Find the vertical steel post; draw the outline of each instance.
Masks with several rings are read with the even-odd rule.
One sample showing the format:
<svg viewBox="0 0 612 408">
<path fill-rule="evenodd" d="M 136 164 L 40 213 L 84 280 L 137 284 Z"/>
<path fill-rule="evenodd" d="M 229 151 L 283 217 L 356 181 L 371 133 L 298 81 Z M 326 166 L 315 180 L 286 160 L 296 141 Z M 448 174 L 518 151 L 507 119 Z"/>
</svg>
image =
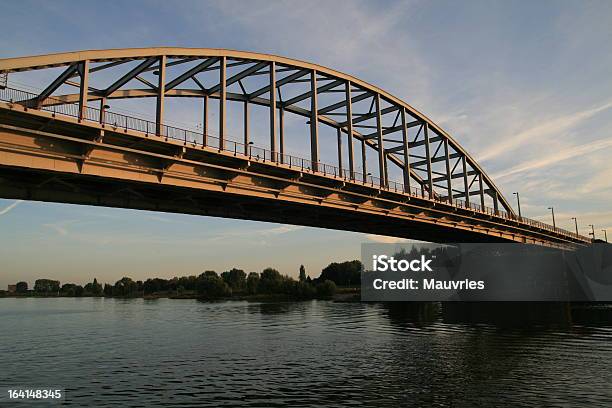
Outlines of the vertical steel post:
<svg viewBox="0 0 612 408">
<path fill-rule="evenodd" d="M 85 118 L 85 114 L 87 106 L 89 86 L 89 60 L 86 60 L 80 63 L 80 72 L 79 101 L 79 109 L 78 116 L 79 120 L 83 120 Z"/>
<path fill-rule="evenodd" d="M 343 177 L 342 152 L 342 132 L 340 127 L 338 127 L 337 130 L 337 142 L 338 158 L 339 176 Z"/>
<path fill-rule="evenodd" d="M 220 59 L 220 71 L 219 75 L 220 83 L 219 111 L 219 151 L 223 150 L 225 146 L 226 128 L 226 69 L 227 57 L 223 56 Z"/>
<path fill-rule="evenodd" d="M 351 82 L 347 81 L 345 85 L 346 109 L 347 132 L 348 138 L 348 157 L 349 165 L 350 179 L 353 180 L 354 178 L 354 162 L 353 139 L 353 130 L 351 90 Z"/>
<path fill-rule="evenodd" d="M 277 150 L 276 145 L 276 91 L 275 68 L 275 62 L 270 62 L 269 73 L 270 89 L 269 108 L 269 112 L 270 140 L 271 160 L 275 162 Z"/>
<path fill-rule="evenodd" d="M 281 106 L 279 110 L 279 140 L 280 162 L 284 164 L 284 156 L 283 158 L 284 152 L 284 108 Z"/>
<path fill-rule="evenodd" d="M 156 112 L 156 134 L 160 136 L 162 135 L 163 128 L 164 112 L 165 88 L 165 83 L 166 67 L 167 57 L 164 55 L 159 57 L 158 82 Z"/>
<path fill-rule="evenodd" d="M 493 197 L 494 211 L 496 215 L 499 215 L 499 203 L 497 190 L 493 192 Z"/>
<path fill-rule="evenodd" d="M 448 143 L 448 139 L 444 138 L 444 149 L 446 169 L 447 183 L 447 188 L 448 202 L 452 204 L 453 200 L 452 183 L 452 176 L 451 172 L 449 152 Z"/>
<path fill-rule="evenodd" d="M 362 163 L 362 168 L 364 180 L 362 181 L 367 181 L 367 171 L 366 152 L 366 144 L 364 139 L 362 139 L 361 142 Z"/>
<path fill-rule="evenodd" d="M 484 192 L 482 176 L 483 176 L 481 172 L 479 175 L 479 186 L 480 194 L 481 210 L 484 210 L 485 204 Z"/>
<path fill-rule="evenodd" d="M 424 131 L 425 145 L 427 165 L 428 182 L 429 198 L 432 199 L 434 198 L 433 183 L 433 177 L 431 161 L 430 144 L 429 133 L 428 128 L 428 124 L 429 123 L 425 122 L 424 127 Z"/>
<path fill-rule="evenodd" d="M 469 208 L 470 198 L 468 180 L 467 170 L 466 157 L 462 155 L 462 167 L 463 171 L 464 187 L 464 191 L 466 204 Z"/>
<path fill-rule="evenodd" d="M 382 122 L 380 104 L 380 94 L 376 93 L 375 98 L 376 119 L 377 133 L 378 154 L 379 164 L 379 169 L 380 183 L 381 187 L 383 186 L 387 186 L 385 170 L 385 164 L 386 156 L 384 152 L 384 148 L 382 128 Z"/>
<path fill-rule="evenodd" d="M 208 110 L 209 110 L 208 106 L 209 98 L 208 94 L 205 94 L 203 100 L 203 119 L 202 128 L 203 142 L 203 146 L 207 146 L 208 128 Z"/>
<path fill-rule="evenodd" d="M 406 125 L 406 113 L 405 108 L 402 107 L 401 110 L 402 134 L 404 161 L 403 172 L 404 188 L 405 192 L 411 193 L 410 176 L 410 169 L 409 148 L 408 131 Z"/>
<path fill-rule="evenodd" d="M 244 151 L 245 155 L 250 155 L 249 148 L 249 142 L 250 144 L 249 135 L 249 103 L 246 99 L 244 102 L 243 108 L 244 118 Z"/>
<path fill-rule="evenodd" d="M 318 152 L 319 149 L 318 144 L 318 114 L 317 91 L 317 80 L 316 76 L 317 74 L 316 70 L 312 70 L 311 73 L 311 113 L 310 117 L 311 151 L 311 162 L 313 171 L 318 171 L 318 159 L 319 161 Z"/>
<path fill-rule="evenodd" d="M 105 122 L 106 102 L 106 97 L 102 97 L 100 100 L 100 116 L 99 118 L 100 124 L 104 124 Z"/>
</svg>

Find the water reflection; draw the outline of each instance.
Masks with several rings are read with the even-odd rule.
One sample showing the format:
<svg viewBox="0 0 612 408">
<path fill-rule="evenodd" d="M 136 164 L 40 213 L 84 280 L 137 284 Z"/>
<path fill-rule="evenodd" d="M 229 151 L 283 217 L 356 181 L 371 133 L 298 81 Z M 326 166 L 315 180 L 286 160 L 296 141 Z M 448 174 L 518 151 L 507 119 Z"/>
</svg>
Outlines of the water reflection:
<svg viewBox="0 0 612 408">
<path fill-rule="evenodd" d="M 198 302 L 190 300 L 150 300 L 66 299 L 0 299 L 0 352 L 3 357 L 0 384 L 45 384 L 67 388 L 66 406 L 290 406 L 532 406 L 611 406 L 612 334 L 609 311 L 575 312 L 573 326 L 535 325 L 529 330 L 520 327 L 460 321 L 457 311 L 451 320 L 441 304 L 373 304 L 324 302 Z"/>
</svg>

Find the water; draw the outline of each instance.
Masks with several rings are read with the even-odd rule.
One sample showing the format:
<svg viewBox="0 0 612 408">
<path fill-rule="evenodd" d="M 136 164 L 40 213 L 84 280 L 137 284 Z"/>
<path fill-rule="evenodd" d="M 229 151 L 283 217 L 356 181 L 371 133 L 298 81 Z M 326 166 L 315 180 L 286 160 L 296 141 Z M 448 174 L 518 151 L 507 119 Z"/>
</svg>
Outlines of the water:
<svg viewBox="0 0 612 408">
<path fill-rule="evenodd" d="M 318 301 L 289 303 L 260 303 L 236 302 L 203 303 L 192 300 L 128 300 L 83 298 L 35 299 L 6 299 L 0 299 L 0 385 L 43 386 L 67 389 L 63 405 L 104 407 L 205 406 L 289 407 L 308 406 L 484 406 L 612 406 L 612 326 L 591 327 L 577 326 L 567 329 L 507 330 L 481 325 L 445 324 L 439 317 L 428 323 L 415 323 L 412 318 L 378 305 Z M 14 406 L 28 406 L 22 402 Z"/>
</svg>

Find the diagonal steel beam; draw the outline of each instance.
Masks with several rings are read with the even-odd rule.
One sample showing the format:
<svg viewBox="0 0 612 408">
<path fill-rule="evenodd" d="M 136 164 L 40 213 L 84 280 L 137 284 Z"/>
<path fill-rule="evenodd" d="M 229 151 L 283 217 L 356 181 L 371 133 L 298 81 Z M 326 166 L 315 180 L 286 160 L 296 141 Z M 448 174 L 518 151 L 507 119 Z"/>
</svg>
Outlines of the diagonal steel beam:
<svg viewBox="0 0 612 408">
<path fill-rule="evenodd" d="M 288 100 L 283 103 L 283 106 L 289 106 L 297 103 L 303 100 L 310 98 L 313 93 L 312 91 L 309 91 Z M 339 80 L 336 80 L 321 86 L 316 89 L 316 93 L 319 94 L 343 84 L 343 81 Z"/>
<path fill-rule="evenodd" d="M 353 118 L 353 123 L 359 123 L 367 120 L 376 117 L 376 112 L 371 112 L 373 113 L 364 114 L 356 118 Z M 392 106 L 380 110 L 381 115 L 384 115 L 392 112 L 399 109 L 399 106 Z M 342 127 L 346 126 L 347 122 L 343 122 L 338 125 Z M 401 126 L 397 126 L 397 130 L 401 130 Z"/>
<path fill-rule="evenodd" d="M 56 90 L 69 78 L 78 71 L 79 63 L 73 63 L 59 76 L 48 86 L 40 93 L 36 99 L 37 106 L 41 105 L 42 101 L 48 97 Z"/>
<path fill-rule="evenodd" d="M 276 86 L 277 88 L 283 85 L 291 82 L 308 74 L 309 70 L 304 69 L 296 72 L 276 81 Z M 248 97 L 250 99 L 257 97 L 266 93 L 270 91 L 270 85 L 267 85 L 249 94 Z M 281 71 L 276 71 L 279 72 Z"/>
<path fill-rule="evenodd" d="M 148 68 L 160 59 L 157 57 L 150 57 L 124 75 L 118 80 L 112 84 L 107 88 L 103 92 L 104 96 L 108 96 L 125 84 Z"/>
<path fill-rule="evenodd" d="M 346 105 L 348 101 L 344 100 L 346 101 L 341 101 L 336 103 L 320 109 L 318 113 L 321 114 L 325 114 L 340 108 Z M 363 93 L 355 96 L 351 99 L 351 103 L 355 103 L 373 96 L 373 94 L 366 92 Z"/>
<path fill-rule="evenodd" d="M 260 62 L 234 75 L 226 80 L 226 88 L 233 84 L 250 75 L 264 68 L 268 67 L 269 63 L 265 62 Z M 220 87 L 219 84 L 212 87 L 209 92 L 213 93 L 219 91 Z"/>
<path fill-rule="evenodd" d="M 383 135 L 393 133 L 402 129 L 402 125 L 399 125 L 394 127 L 390 127 L 383 130 Z M 405 124 L 406 129 L 417 126 L 423 123 L 420 121 L 413 121 Z M 377 133 L 371 133 L 362 137 L 365 139 L 372 139 L 377 137 Z M 410 143 L 410 147 L 414 147 L 424 143 L 424 141 L 420 142 Z M 431 138 L 430 141 L 434 142 L 434 141 L 442 139 L 440 138 Z"/>
<path fill-rule="evenodd" d="M 165 88 L 167 91 L 174 88 L 195 75 L 205 69 L 209 67 L 218 61 L 218 58 L 210 58 L 190 69 L 173 80 L 168 83 Z"/>
</svg>

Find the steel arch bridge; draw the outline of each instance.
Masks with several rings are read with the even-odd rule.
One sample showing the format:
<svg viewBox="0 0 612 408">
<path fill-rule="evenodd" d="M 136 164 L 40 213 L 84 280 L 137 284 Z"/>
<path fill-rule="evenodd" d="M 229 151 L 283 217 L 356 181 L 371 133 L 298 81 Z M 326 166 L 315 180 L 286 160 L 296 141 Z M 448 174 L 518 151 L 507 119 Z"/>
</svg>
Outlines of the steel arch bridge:
<svg viewBox="0 0 612 408">
<path fill-rule="evenodd" d="M 517 216 L 493 181 L 459 143 L 435 123 L 408 104 L 386 92 L 352 76 L 314 64 L 272 55 L 220 49 L 165 48 L 97 50 L 5 59 L 0 59 L 0 138 L 0 193 L 2 197 L 147 209 L 280 222 L 373 233 L 439 242 L 462 241 L 509 241 L 555 245 L 587 244 L 590 239 L 540 222 Z M 171 126 L 166 119 L 167 106 L 173 98 L 187 98 L 198 105 L 198 130 Z M 154 101 L 154 120 L 146 120 L 110 111 L 111 100 L 136 100 Z M 26 78 L 41 73 L 48 85 L 35 93 L 13 86 L 9 77 Z M 253 111 L 265 117 L 267 146 L 255 146 L 251 137 Z M 321 161 L 321 145 L 333 145 L 335 163 Z M 288 133 L 298 122 L 302 127 L 303 138 Z M 230 137 L 229 128 L 240 128 L 240 137 Z M 300 149 L 287 147 L 298 139 Z"/>
</svg>

